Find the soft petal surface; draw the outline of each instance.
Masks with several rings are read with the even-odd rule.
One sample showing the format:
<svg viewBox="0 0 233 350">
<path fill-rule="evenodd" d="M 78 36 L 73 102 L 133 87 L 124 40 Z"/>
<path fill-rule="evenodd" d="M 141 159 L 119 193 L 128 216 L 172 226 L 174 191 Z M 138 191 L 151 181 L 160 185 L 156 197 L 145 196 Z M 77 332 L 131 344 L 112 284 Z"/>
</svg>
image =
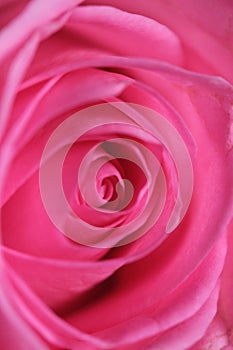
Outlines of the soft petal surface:
<svg viewBox="0 0 233 350">
<path fill-rule="evenodd" d="M 161 23 L 166 25 L 177 34 L 182 41 L 186 58 L 185 67 L 204 73 L 211 74 L 220 75 L 232 82 L 233 78 L 232 60 L 233 54 L 233 33 L 232 18 L 233 4 L 227 0 L 222 1 L 220 7 L 218 0 L 209 0 L 204 3 L 200 0 L 196 1 L 195 0 L 187 1 L 181 0 L 159 1 L 147 0 L 142 3 L 136 3 L 132 0 L 127 1 L 109 0 L 87 0 L 83 4 L 98 4 L 115 6 L 129 12 L 141 14 L 147 17 L 155 19 Z M 218 62 L 225 62 L 222 65 Z"/>
<path fill-rule="evenodd" d="M 0 0 L 0 58 L 1 170 L 1 201 L 0 296 L 1 346 L 6 350 L 47 349 L 98 350 L 205 350 L 233 350 L 232 260 L 233 166 L 233 5 L 229 0 L 205 0 L 156 0 L 135 1 L 131 0 L 52 0 L 46 5 L 39 0 L 32 1 Z"/>
</svg>

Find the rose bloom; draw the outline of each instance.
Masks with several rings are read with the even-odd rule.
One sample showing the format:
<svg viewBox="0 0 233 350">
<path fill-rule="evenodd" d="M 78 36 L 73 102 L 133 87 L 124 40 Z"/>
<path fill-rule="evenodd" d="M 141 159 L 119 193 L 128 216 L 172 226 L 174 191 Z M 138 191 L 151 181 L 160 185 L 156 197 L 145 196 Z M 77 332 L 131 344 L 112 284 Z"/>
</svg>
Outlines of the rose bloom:
<svg viewBox="0 0 233 350">
<path fill-rule="evenodd" d="M 0 345 L 1 350 L 42 350 L 46 349 L 93 350 L 105 349 L 128 350 L 229 350 L 233 348 L 233 226 L 231 222 L 233 210 L 233 85 L 233 2 L 229 0 L 86 0 L 49 0 L 0 0 L 0 64 L 1 164 Z"/>
</svg>

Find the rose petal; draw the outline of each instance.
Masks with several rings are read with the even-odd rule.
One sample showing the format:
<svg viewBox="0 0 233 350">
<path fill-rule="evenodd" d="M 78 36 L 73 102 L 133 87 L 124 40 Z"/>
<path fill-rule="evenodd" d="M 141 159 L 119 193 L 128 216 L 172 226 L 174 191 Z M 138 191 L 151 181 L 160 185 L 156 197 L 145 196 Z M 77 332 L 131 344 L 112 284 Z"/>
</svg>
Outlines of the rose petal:
<svg viewBox="0 0 233 350">
<path fill-rule="evenodd" d="M 62 315 L 72 324 L 89 332 L 93 332 L 112 327 L 120 322 L 132 323 L 132 329 L 134 322 L 134 317 L 142 314 L 150 317 L 158 323 L 158 328 L 152 327 L 151 336 L 177 324 L 192 316 L 201 306 L 206 300 L 214 288 L 223 266 L 226 251 L 225 240 L 219 242 L 211 253 L 192 275 L 175 290 L 178 286 L 177 282 L 178 268 L 174 275 L 174 264 L 175 258 L 168 253 L 163 252 L 163 259 L 154 252 L 145 259 L 131 265 L 126 266 L 117 272 L 105 287 L 109 289 L 107 295 L 103 298 L 98 294 L 85 305 L 75 310 L 69 315 Z M 175 249 L 177 256 L 182 260 L 184 259 L 177 250 L 177 248 L 172 244 L 173 254 Z M 126 334 L 129 332 L 131 327 L 125 326 Z M 163 298 L 169 294 L 173 289 L 173 293 L 170 296 Z M 151 266 L 153 266 L 153 274 L 151 274 Z M 108 336 L 107 329 L 104 335 Z M 111 319 L 106 315 L 111 314 Z M 111 330 L 108 335 L 111 336 Z M 189 300 L 193 300 L 192 304 Z M 179 268 L 181 271 L 181 264 Z"/>
<path fill-rule="evenodd" d="M 7 200 L 11 194 L 38 168 L 43 149 L 47 140 L 51 127 L 44 127 L 46 123 L 56 117 L 65 113 L 80 105 L 98 101 L 119 94 L 131 80 L 115 75 L 90 69 L 76 72 L 61 79 L 57 82 L 57 79 L 48 82 L 30 91 L 30 89 L 24 91 L 19 95 L 12 113 L 11 124 L 12 130 L 7 143 L 9 150 L 3 150 L 8 162 L 12 159 L 11 169 L 4 192 L 2 195 L 3 202 Z M 36 138 L 31 138 L 43 127 L 43 135 L 39 134 Z M 14 151 L 16 143 L 18 151 L 16 155 Z M 21 119 L 18 121 L 19 115 L 22 115 Z M 28 105 L 28 99 L 32 102 Z M 32 139 L 27 145 L 25 144 Z M 90 89 L 92 92 L 90 96 Z"/>
<path fill-rule="evenodd" d="M 233 220 L 229 226 L 228 234 L 229 232 L 228 239 L 228 250 L 226 258 L 225 265 L 222 276 L 222 280 L 220 296 L 219 314 L 225 324 L 227 330 L 231 336 L 231 341 L 233 346 L 233 300 L 232 296 L 233 284 Z"/>
<path fill-rule="evenodd" d="M 192 345 L 198 340 L 202 337 L 206 329 L 212 320 L 216 312 L 217 306 L 217 302 L 219 290 L 219 285 L 214 291 L 207 302 L 199 311 L 195 316 L 186 321 L 182 323 L 176 327 L 163 334 L 156 340 L 152 344 L 147 347 L 146 346 L 146 350 L 152 350 L 157 348 L 162 350 L 166 350 L 170 348 L 174 350 L 185 350 Z"/>
<path fill-rule="evenodd" d="M 10 24 L 3 29 L 0 34 L 0 39 L 2 48 L 1 53 L 1 61 L 13 50 L 17 47 L 36 30 L 43 30 L 43 26 L 51 22 L 66 11 L 70 10 L 83 0 L 75 0 L 69 1 L 69 5 L 65 0 L 51 0 L 49 4 L 45 7 L 41 4 L 40 0 L 36 0 L 32 2 L 28 1 L 26 8 L 16 18 L 10 22 Z M 23 26 L 24 30 L 21 30 Z"/>
<path fill-rule="evenodd" d="M 28 2 L 28 0 L 23 0 L 19 2 L 14 0 L 1 0 L 0 5 L 1 10 L 0 29 L 4 28 L 5 27 L 16 17 L 24 10 Z"/>
<path fill-rule="evenodd" d="M 7 272 L 10 278 L 11 283 L 8 287 L 9 298 L 17 312 L 25 321 L 31 325 L 31 327 L 37 330 L 43 339 L 50 344 L 63 348 L 71 348 L 76 350 L 80 349 L 80 345 L 83 340 L 84 344 L 83 348 L 86 349 L 95 348 L 106 348 L 106 344 L 98 338 L 83 332 L 73 327 L 58 317 L 31 291 L 14 271 L 9 267 L 7 267 Z"/>
<path fill-rule="evenodd" d="M 213 321 L 208 328 L 204 336 L 198 343 L 193 346 L 190 350 L 201 350 L 207 348 L 205 349 L 213 350 L 217 349 L 228 350 L 232 350 L 233 348 L 229 344 L 227 332 L 223 321 L 217 316 L 216 315 Z"/>
<path fill-rule="evenodd" d="M 89 262 L 70 260 L 64 260 L 41 258 L 17 252 L 7 248 L 1 247 L 6 260 L 11 266 L 43 301 L 47 305 L 53 309 L 62 311 L 65 307 L 69 307 L 73 300 L 78 300 L 82 292 L 87 290 L 107 278 L 115 272 L 122 263 L 116 260 L 105 264 L 105 262 Z"/>
<path fill-rule="evenodd" d="M 115 53 L 126 56 L 132 56 L 149 57 L 168 61 L 175 64 L 180 65 L 182 61 L 182 51 L 178 37 L 166 27 L 155 21 L 147 17 L 125 12 L 112 7 L 102 6 L 82 6 L 73 11 L 66 27 L 71 29 L 72 33 L 79 40 L 86 43 L 87 49 L 94 47 L 111 53 Z"/>
<path fill-rule="evenodd" d="M 205 5 L 201 0 L 182 1 L 184 0 L 172 0 L 168 2 L 160 1 L 147 0 L 142 3 L 137 3 L 133 0 L 124 1 L 122 0 L 88 0 L 83 3 L 89 5 L 106 5 L 113 6 L 120 9 L 152 18 L 169 27 L 182 41 L 184 49 L 184 56 L 186 59 L 185 68 L 194 69 L 203 73 L 211 73 L 215 72 L 215 75 L 220 75 L 233 82 L 233 71 L 232 67 L 233 51 L 233 44 L 232 39 L 233 35 L 232 16 L 233 7 L 232 3 L 226 0 L 222 1 L 220 5 L 218 0 L 211 0 L 205 1 Z M 219 64 L 219 62 L 224 62 L 224 64 Z"/>
<path fill-rule="evenodd" d="M 1 136 L 5 130 L 6 125 L 8 121 L 8 116 L 11 109 L 13 101 L 15 97 L 18 86 L 23 77 L 28 66 L 29 65 L 38 45 L 38 37 L 39 36 L 35 35 L 17 52 L 16 56 L 15 53 L 12 58 L 3 64 L 2 68 L 1 85 L 1 97 L 0 101 L 1 111 Z"/>
<path fill-rule="evenodd" d="M 86 247 L 83 250 L 83 246 L 76 244 L 66 238 L 53 224 L 50 220 L 45 210 L 41 201 L 38 183 L 38 173 L 35 173 L 25 185 L 21 187 L 5 205 L 2 211 L 2 238 L 3 244 L 18 251 L 25 252 L 37 256 L 51 257 L 63 259 L 82 260 L 96 260 L 105 254 L 107 250 L 101 249 L 95 249 L 90 247 Z M 22 198 L 26 198 L 27 204 L 22 203 Z M 35 222 L 37 222 L 37 229 L 35 232 Z M 11 219 L 13 214 L 14 220 Z M 17 208 L 21 208 L 21 210 L 17 210 Z"/>
<path fill-rule="evenodd" d="M 7 296 L 11 289 L 9 286 L 9 281 L 5 274 L 4 269 L 2 265 L 2 256 L 1 258 L 0 275 L 1 275 L 0 304 L 0 318 L 1 326 L 0 331 L 1 345 L 2 349 L 13 349 L 26 350 L 30 349 L 41 350 L 49 350 L 49 348 L 36 333 L 25 321 L 16 311 L 13 305 L 9 301 Z"/>
</svg>

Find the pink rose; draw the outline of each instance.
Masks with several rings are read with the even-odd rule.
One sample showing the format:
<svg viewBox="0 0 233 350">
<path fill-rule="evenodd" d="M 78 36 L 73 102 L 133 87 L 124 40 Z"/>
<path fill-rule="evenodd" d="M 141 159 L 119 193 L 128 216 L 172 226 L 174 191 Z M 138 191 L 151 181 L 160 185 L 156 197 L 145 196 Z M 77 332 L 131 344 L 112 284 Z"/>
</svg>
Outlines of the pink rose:
<svg viewBox="0 0 233 350">
<path fill-rule="evenodd" d="M 229 1 L 135 0 L 69 0 L 31 1 L 1 0 L 0 5 L 1 88 L 0 93 L 1 135 L 1 221 L 0 292 L 1 350 L 45 349 L 94 350 L 174 350 L 233 349 L 233 242 L 232 238 L 233 188 L 233 65 L 233 4 Z"/>
</svg>

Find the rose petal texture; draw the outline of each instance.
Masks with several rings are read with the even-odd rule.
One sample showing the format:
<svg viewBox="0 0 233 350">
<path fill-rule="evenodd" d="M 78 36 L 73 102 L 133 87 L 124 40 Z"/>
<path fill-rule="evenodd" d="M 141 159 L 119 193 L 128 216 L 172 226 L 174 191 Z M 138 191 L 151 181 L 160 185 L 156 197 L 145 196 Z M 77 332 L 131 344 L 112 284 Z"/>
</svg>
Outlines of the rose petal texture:
<svg viewBox="0 0 233 350">
<path fill-rule="evenodd" d="M 176 0 L 162 1 L 157 1 L 149 0 L 137 4 L 132 0 L 125 1 L 121 0 L 86 0 L 85 4 L 114 6 L 131 13 L 136 13 L 144 16 L 148 18 L 152 18 L 168 26 L 179 38 L 184 47 L 184 65 L 189 69 L 208 74 L 219 75 L 232 82 L 233 77 L 232 66 L 233 38 L 232 5 L 231 1 L 225 0 L 221 2 L 221 7 L 218 0 L 211 1 L 207 0 L 204 4 L 201 0 L 195 1 Z"/>
<path fill-rule="evenodd" d="M 232 264 L 232 223 L 229 227 L 233 209 L 233 161 L 232 157 L 233 129 L 232 13 L 233 7 L 229 1 L 205 1 L 148 1 L 142 2 L 105 0 L 73 1 L 55 0 L 45 6 L 41 1 L 1 1 L 0 41 L 2 50 L 0 55 L 1 67 L 0 109 L 1 113 L 1 271 L 1 346 L 5 349 L 123 349 L 178 349 L 231 349 L 233 345 Z M 50 220 L 41 199 L 39 178 L 42 153 L 52 132 L 73 114 L 104 102 L 112 106 L 124 104 L 131 107 L 130 116 L 133 126 L 96 128 L 77 141 L 64 163 L 64 174 L 68 172 L 68 180 L 64 179 L 64 189 L 74 208 L 79 208 L 87 221 L 96 220 L 89 208 L 83 207 L 83 198 L 76 191 L 76 170 L 73 165 L 81 164 L 82 158 L 90 149 L 106 139 L 118 139 L 118 147 L 125 147 L 125 137 L 145 145 L 156 156 L 163 167 L 168 193 L 161 216 L 145 235 L 125 246 L 99 248 L 84 246 L 65 237 Z M 185 217 L 171 234 L 165 234 L 166 224 L 176 198 L 179 179 L 175 170 L 176 162 L 166 147 L 153 133 L 157 124 L 152 114 L 148 113 L 146 118 L 135 109 L 133 103 L 157 112 L 175 128 L 185 144 L 191 159 L 194 179 L 192 199 Z M 138 169 L 129 163 L 120 160 L 103 166 L 97 177 L 97 188 L 108 198 L 114 197 L 114 181 L 125 174 L 135 173 L 136 200 L 114 220 L 120 225 L 139 213 L 146 195 L 144 178 Z M 145 161 L 143 152 L 137 152 L 131 141 L 127 154 L 136 154 L 149 174 L 149 164 Z M 111 225 L 111 219 L 98 215 L 99 225 Z M 96 158 L 109 157 L 108 148 L 100 150 Z M 87 173 L 87 192 L 92 178 Z M 168 135 L 167 145 L 172 145 L 172 137 Z M 183 164 L 184 179 L 188 173 Z"/>
</svg>

